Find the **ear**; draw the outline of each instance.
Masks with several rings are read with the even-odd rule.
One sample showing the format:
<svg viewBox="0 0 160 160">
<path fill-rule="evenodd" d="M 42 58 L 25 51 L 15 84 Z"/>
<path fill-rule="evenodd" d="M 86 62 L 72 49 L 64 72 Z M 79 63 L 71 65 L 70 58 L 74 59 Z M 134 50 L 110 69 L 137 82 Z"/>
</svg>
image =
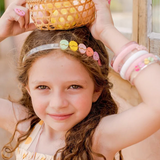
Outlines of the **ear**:
<svg viewBox="0 0 160 160">
<path fill-rule="evenodd" d="M 102 92 L 102 89 L 98 90 L 100 91 L 94 91 L 92 99 L 92 102 L 96 102 L 100 96 Z"/>
</svg>

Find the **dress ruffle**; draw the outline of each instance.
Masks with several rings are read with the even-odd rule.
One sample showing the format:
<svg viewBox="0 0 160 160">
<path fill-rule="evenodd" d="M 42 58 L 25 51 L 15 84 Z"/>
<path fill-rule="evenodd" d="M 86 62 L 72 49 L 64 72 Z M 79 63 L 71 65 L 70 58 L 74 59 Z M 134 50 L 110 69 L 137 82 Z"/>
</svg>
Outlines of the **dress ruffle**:
<svg viewBox="0 0 160 160">
<path fill-rule="evenodd" d="M 16 160 L 33 160 L 31 159 L 38 160 L 54 160 L 54 157 L 50 155 L 47 155 L 39 153 L 34 154 L 33 152 L 27 151 L 21 148 L 17 148 L 16 151 Z M 35 159 L 34 157 L 35 155 Z"/>
</svg>

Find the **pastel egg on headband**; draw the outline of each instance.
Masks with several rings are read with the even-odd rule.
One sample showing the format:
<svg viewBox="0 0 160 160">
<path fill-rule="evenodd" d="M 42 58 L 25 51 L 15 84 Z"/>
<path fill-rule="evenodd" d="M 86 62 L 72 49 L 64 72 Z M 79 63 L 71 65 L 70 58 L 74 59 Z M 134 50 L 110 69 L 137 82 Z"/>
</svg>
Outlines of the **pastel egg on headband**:
<svg viewBox="0 0 160 160">
<path fill-rule="evenodd" d="M 62 39 L 64 40 L 62 40 L 58 43 L 47 44 L 39 46 L 35 48 L 34 48 L 31 50 L 24 56 L 23 61 L 23 63 L 26 59 L 28 57 L 32 55 L 38 53 L 36 52 L 52 49 L 58 49 L 65 50 L 70 49 L 70 50 L 75 52 L 78 51 L 82 54 L 86 54 L 88 57 L 92 57 L 95 61 L 97 61 L 99 66 L 101 66 L 101 62 L 100 59 L 99 54 L 90 47 L 85 47 L 87 46 L 81 43 L 78 45 L 79 44 L 75 41 L 73 41 L 67 42 L 69 41 Z"/>
</svg>

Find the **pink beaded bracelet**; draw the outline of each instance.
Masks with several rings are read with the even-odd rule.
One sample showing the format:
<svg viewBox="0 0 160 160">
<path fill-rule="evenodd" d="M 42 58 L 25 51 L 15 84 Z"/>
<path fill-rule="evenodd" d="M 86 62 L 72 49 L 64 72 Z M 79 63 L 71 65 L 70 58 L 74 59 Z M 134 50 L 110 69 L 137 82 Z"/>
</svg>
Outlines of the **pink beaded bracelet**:
<svg viewBox="0 0 160 160">
<path fill-rule="evenodd" d="M 116 58 L 115 59 L 115 60 L 113 64 L 113 68 L 117 73 L 118 71 L 118 67 L 119 63 L 123 60 L 121 59 L 125 59 L 123 58 L 128 54 L 134 49 L 140 45 L 133 43 L 135 44 L 132 44 L 126 48 L 121 52 L 120 52 Z"/>
<path fill-rule="evenodd" d="M 115 53 L 115 56 L 119 55 L 123 50 L 133 44 L 138 44 L 134 41 L 130 41 L 130 42 L 126 44 L 122 47 L 118 53 Z"/>
<path fill-rule="evenodd" d="M 126 48 L 133 44 L 137 44 L 135 43 L 137 42 L 131 41 L 130 42 L 123 46 L 119 52 L 114 54 L 116 55 L 111 59 L 110 65 L 113 69 L 113 64 L 117 56 Z"/>
</svg>

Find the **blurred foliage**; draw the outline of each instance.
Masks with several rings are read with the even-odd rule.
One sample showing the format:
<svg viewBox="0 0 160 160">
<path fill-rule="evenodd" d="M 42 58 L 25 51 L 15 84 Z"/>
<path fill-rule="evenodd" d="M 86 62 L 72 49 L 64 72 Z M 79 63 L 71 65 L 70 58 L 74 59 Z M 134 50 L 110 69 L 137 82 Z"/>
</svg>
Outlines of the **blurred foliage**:
<svg viewBox="0 0 160 160">
<path fill-rule="evenodd" d="M 155 5 L 160 5 L 160 0 L 152 0 L 152 5 L 157 6 Z"/>
<path fill-rule="evenodd" d="M 111 10 L 114 12 L 122 12 L 123 11 L 123 7 L 121 2 L 119 1 L 111 1 Z"/>
<path fill-rule="evenodd" d="M 5 9 L 4 0 L 0 0 L 0 17 L 2 15 Z"/>
</svg>

